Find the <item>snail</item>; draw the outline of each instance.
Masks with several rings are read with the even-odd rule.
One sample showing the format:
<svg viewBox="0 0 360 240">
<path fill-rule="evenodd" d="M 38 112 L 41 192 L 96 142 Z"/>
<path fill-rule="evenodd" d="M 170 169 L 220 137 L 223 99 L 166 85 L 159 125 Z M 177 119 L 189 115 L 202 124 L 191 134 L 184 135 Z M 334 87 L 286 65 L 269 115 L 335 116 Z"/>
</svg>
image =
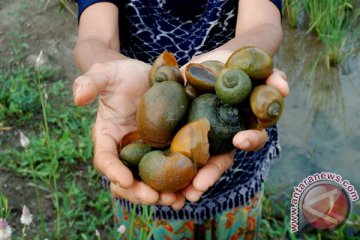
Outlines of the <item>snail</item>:
<svg viewBox="0 0 360 240">
<path fill-rule="evenodd" d="M 272 125 L 276 123 L 276 122 L 280 117 L 283 111 L 284 107 L 284 101 L 282 96 L 280 92 L 274 87 L 270 85 L 260 85 L 255 87 L 250 96 L 250 106 L 253 113 L 256 117 L 258 121 L 258 129 L 267 127 Z"/>
<path fill-rule="evenodd" d="M 176 81 L 182 84 L 184 81 L 181 74 L 179 69 L 178 64 L 173 54 L 167 51 L 165 51 L 157 57 L 152 66 L 149 73 L 149 77 L 151 85 L 158 82 L 169 81 L 169 80 Z"/>
<path fill-rule="evenodd" d="M 210 129 L 210 125 L 209 121 L 205 118 L 201 118 L 197 120 L 187 124 L 180 129 L 174 137 L 171 144 L 170 148 L 170 152 L 174 153 L 177 152 L 182 154 L 194 161 L 197 166 L 201 166 L 205 164 L 210 156 L 209 152 L 208 133 Z"/>
<path fill-rule="evenodd" d="M 139 167 L 139 174 L 144 183 L 156 190 L 162 192 L 175 192 L 180 190 L 186 186 L 192 181 L 195 176 L 197 172 L 197 168 L 193 161 L 187 157 L 179 153 L 170 153 L 169 155 L 165 155 L 162 151 L 152 151 L 146 154 L 141 160 Z"/>
<path fill-rule="evenodd" d="M 239 104 L 245 100 L 250 93 L 252 89 L 252 84 L 251 80 L 247 74 L 243 71 L 239 69 L 232 69 L 224 68 L 220 73 L 216 80 L 215 87 L 215 91 L 217 96 L 225 103 L 234 105 L 235 104 Z"/>
<path fill-rule="evenodd" d="M 188 109 L 188 99 L 185 93 L 183 86 L 177 82 L 173 81 L 166 81 L 155 84 L 148 90 L 146 92 L 140 100 L 137 110 L 136 119 L 138 129 L 141 139 L 146 143 L 153 147 L 161 148 L 169 145 L 171 140 L 174 135 L 174 132 L 178 125 L 185 116 Z"/>
<path fill-rule="evenodd" d="M 215 94 L 210 93 L 206 93 L 199 96 L 193 101 L 189 110 L 188 123 L 204 117 L 210 122 L 210 130 L 208 134 L 208 137 L 210 145 L 210 149 L 209 150 L 211 155 L 216 154 L 224 153 L 229 151 L 233 149 L 232 139 L 235 134 L 239 131 L 245 129 L 245 120 L 242 116 L 242 111 L 241 106 L 234 106 L 227 104 L 223 103 Z"/>
<path fill-rule="evenodd" d="M 194 100 L 198 95 L 198 94 L 194 87 L 188 83 L 187 83 L 184 88 L 185 90 L 185 92 L 190 102 Z"/>
<path fill-rule="evenodd" d="M 124 161 L 127 165 L 137 166 L 140 162 L 143 156 L 152 150 L 151 146 L 145 143 L 141 142 L 134 142 L 127 145 L 122 148 L 119 154 L 120 159 Z"/>
<path fill-rule="evenodd" d="M 232 53 L 232 54 L 228 59 L 225 65 L 226 68 L 235 69 L 240 69 L 247 73 L 250 78 L 254 80 L 262 80 L 267 78 L 271 74 L 273 70 L 273 66 L 272 59 L 266 52 L 258 48 L 254 47 L 247 46 L 239 49 Z"/>
<path fill-rule="evenodd" d="M 217 61 L 213 60 L 209 60 L 199 64 L 200 63 L 191 63 L 186 66 L 185 74 L 187 80 L 196 90 L 197 91 L 201 93 L 210 92 L 214 92 L 216 78 L 224 66 L 224 63 Z"/>
</svg>

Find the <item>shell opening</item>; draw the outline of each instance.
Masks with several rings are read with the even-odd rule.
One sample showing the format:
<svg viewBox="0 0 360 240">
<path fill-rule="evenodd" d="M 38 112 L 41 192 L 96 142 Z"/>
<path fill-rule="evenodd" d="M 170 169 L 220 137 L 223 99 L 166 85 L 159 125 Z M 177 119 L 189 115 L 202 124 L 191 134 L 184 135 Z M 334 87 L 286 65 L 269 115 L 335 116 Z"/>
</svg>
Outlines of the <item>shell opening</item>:
<svg viewBox="0 0 360 240">
<path fill-rule="evenodd" d="M 270 104 L 267 110 L 268 115 L 271 117 L 275 118 L 279 116 L 280 116 L 281 112 L 281 104 L 278 102 L 274 102 Z"/>
</svg>

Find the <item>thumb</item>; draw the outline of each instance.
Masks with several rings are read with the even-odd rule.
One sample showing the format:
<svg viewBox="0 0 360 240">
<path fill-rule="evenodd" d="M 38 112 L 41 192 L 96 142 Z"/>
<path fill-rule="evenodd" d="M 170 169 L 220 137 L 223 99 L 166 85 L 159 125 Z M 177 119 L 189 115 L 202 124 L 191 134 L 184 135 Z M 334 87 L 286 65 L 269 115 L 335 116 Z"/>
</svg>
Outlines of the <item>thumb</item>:
<svg viewBox="0 0 360 240">
<path fill-rule="evenodd" d="M 90 103 L 94 101 L 97 95 L 101 94 L 105 88 L 105 87 L 109 82 L 110 79 L 113 79 L 114 72 L 113 70 L 114 68 L 113 63 L 109 62 L 110 63 L 97 63 L 92 66 L 86 73 L 76 79 L 73 84 L 73 93 L 74 103 L 79 106 L 82 106 Z"/>
</svg>

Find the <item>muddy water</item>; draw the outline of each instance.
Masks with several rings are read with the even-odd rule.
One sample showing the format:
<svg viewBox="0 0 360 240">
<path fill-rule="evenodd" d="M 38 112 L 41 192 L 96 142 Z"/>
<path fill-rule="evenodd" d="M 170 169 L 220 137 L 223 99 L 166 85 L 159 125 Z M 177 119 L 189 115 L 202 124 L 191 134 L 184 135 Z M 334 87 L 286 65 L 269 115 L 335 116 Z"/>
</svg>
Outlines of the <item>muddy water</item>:
<svg viewBox="0 0 360 240">
<path fill-rule="evenodd" d="M 360 54 L 358 50 L 336 68 L 328 70 L 320 56 L 321 46 L 316 38 L 309 36 L 304 36 L 304 33 L 284 27 L 284 41 L 275 59 L 276 66 L 286 72 L 292 93 L 286 98 L 286 110 L 278 125 L 282 150 L 281 157 L 274 162 L 269 178 L 275 187 L 286 188 L 292 188 L 308 175 L 324 171 L 340 174 L 344 179 L 348 179 L 360 194 L 360 58 Z"/>
</svg>

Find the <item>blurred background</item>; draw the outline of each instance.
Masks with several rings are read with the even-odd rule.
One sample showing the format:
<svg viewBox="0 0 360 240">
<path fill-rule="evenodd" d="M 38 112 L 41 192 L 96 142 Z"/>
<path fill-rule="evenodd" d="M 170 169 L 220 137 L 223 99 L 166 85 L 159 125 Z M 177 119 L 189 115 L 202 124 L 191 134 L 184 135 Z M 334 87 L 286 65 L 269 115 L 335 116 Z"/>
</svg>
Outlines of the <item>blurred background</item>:
<svg viewBox="0 0 360 240">
<path fill-rule="evenodd" d="M 23 226 L 20 222 L 23 205 L 27 206 L 33 215 L 33 221 L 26 231 L 26 239 L 113 239 L 119 234 L 112 224 L 112 200 L 106 189 L 101 188 L 100 178 L 92 166 L 92 145 L 90 132 L 96 109 L 96 104 L 81 108 L 73 106 L 71 88 L 73 80 L 80 74 L 74 65 L 72 51 L 76 41 L 77 27 L 77 6 L 72 0 L 0 0 L 0 218 L 6 219 L 13 231 L 14 239 L 21 238 Z M 289 231 L 290 199 L 294 187 L 309 175 L 319 172 L 332 172 L 340 175 L 360 191 L 360 50 L 360 0 L 283 0 L 283 20 L 284 40 L 274 60 L 276 67 L 286 72 L 292 93 L 286 99 L 286 109 L 278 124 L 282 149 L 281 158 L 274 160 L 266 185 L 262 226 L 262 239 L 360 239 L 360 208 L 358 202 L 353 204 L 352 214 L 345 225 L 333 232 L 310 230 L 294 234 Z"/>
</svg>

